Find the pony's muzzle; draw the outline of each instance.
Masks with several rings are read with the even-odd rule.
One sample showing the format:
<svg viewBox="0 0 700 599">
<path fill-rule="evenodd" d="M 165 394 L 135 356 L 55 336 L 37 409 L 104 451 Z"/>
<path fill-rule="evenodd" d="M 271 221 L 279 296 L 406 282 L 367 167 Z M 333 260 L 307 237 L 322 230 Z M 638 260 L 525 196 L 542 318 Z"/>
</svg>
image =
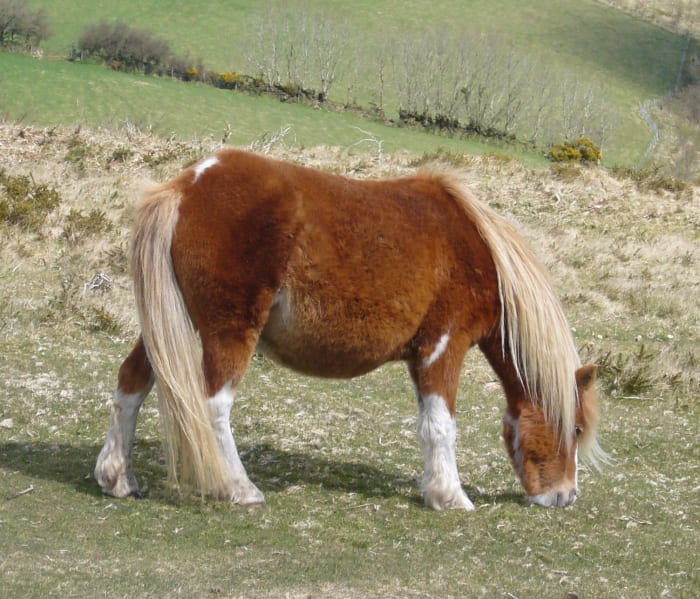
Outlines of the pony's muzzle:
<svg viewBox="0 0 700 599">
<path fill-rule="evenodd" d="M 551 490 L 545 493 L 528 497 L 528 503 L 532 505 L 533 504 L 540 505 L 544 507 L 565 507 L 571 505 L 576 501 L 578 494 L 576 487 L 569 490 Z"/>
</svg>

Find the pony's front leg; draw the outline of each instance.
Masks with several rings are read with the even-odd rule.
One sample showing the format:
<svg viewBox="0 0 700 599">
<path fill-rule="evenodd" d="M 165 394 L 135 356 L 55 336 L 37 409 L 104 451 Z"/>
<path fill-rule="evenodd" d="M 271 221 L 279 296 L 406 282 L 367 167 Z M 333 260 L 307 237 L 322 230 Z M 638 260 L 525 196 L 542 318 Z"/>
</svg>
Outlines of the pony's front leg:
<svg viewBox="0 0 700 599">
<path fill-rule="evenodd" d="M 113 398 L 109 432 L 104 445 L 99 454 L 94 472 L 94 476 L 104 493 L 120 498 L 131 496 L 142 497 L 132 469 L 132 452 L 137 418 L 140 408 L 154 381 L 152 369 L 146 355 L 141 338 L 120 368 L 117 389 Z"/>
<path fill-rule="evenodd" d="M 417 433 L 424 457 L 425 467 L 421 482 L 421 489 L 426 506 L 439 511 L 447 509 L 458 509 L 475 510 L 474 506 L 461 486 L 456 460 L 456 443 L 457 431 L 454 411 L 458 373 L 450 368 L 459 368 L 464 352 L 455 352 L 456 348 L 449 352 L 449 336 L 443 335 L 425 356 L 421 357 L 419 361 L 410 365 L 410 371 L 415 384 L 419 408 Z"/>
<path fill-rule="evenodd" d="M 243 505 L 264 505 L 265 501 L 263 493 L 251 482 L 240 459 L 233 435 L 230 423 L 230 415 L 234 401 L 234 393 L 232 383 L 228 382 L 212 397 L 207 400 L 207 404 L 213 429 L 220 449 L 229 467 L 230 473 L 230 487 L 227 491 L 227 496 L 221 498 Z"/>
<path fill-rule="evenodd" d="M 456 464 L 456 421 L 454 415 L 450 413 L 445 399 L 437 394 L 430 394 L 419 398 L 418 437 L 423 451 L 425 468 L 421 483 L 421 488 L 425 503 L 428 507 L 440 511 L 446 509 L 459 509 L 474 510 L 474 506 L 462 488 Z"/>
</svg>

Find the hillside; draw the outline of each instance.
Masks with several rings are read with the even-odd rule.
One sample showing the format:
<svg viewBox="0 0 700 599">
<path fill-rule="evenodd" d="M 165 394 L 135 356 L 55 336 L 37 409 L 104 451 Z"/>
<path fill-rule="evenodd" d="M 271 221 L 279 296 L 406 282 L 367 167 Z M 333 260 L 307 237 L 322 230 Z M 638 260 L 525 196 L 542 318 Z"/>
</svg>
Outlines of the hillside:
<svg viewBox="0 0 700 599">
<path fill-rule="evenodd" d="M 134 596 L 247 596 L 292 597 L 558 596 L 686 596 L 700 585 L 695 567 L 698 523 L 699 347 L 700 332 L 698 231 L 700 227 L 700 190 L 658 176 L 612 175 L 599 168 L 527 167 L 508 157 L 440 153 L 419 159 L 402 154 L 353 154 L 332 147 L 300 148 L 276 144 L 268 148 L 275 156 L 358 177 L 399 176 L 431 163 L 465 172 L 478 196 L 517 223 L 550 270 L 564 302 L 583 359 L 601 364 L 602 444 L 615 460 L 602 474 L 580 467 L 581 497 L 572 509 L 527 509 L 499 438 L 503 399 L 492 373 L 476 351 L 465 361 L 458 405 L 458 462 L 477 513 L 433 513 L 422 507 L 415 480 L 420 470 L 412 389 L 404 368 L 395 364 L 353 381 L 327 381 L 298 376 L 256 357 L 239 390 L 233 422 L 244 461 L 256 483 L 265 489 L 268 505 L 265 511 L 172 496 L 165 479 L 156 405 L 151 398 L 142 411 L 134 460 L 146 501 L 118 501 L 101 495 L 90 475 L 107 426 L 115 372 L 137 334 L 126 260 L 132 207 L 145 181 L 162 181 L 222 145 L 219 138 L 185 142 L 132 131 L 117 132 L 83 127 L 35 127 L 2 122 L 0 128 L 0 390 L 0 570 L 0 595 Z"/>
<path fill-rule="evenodd" d="M 609 352 L 629 357 L 641 343 L 661 357 L 650 366 L 655 383 L 686 381 L 681 387 L 698 385 L 697 374 L 683 365 L 697 363 L 698 313 L 696 309 L 697 273 L 691 266 L 697 261 L 697 233 L 700 220 L 699 189 L 658 175 L 610 174 L 601 169 L 563 165 L 530 168 L 507 156 L 479 156 L 441 152 L 417 158 L 404 154 L 348 154 L 341 149 L 319 147 L 302 150 L 279 142 L 268 147 L 275 155 L 322 168 L 363 177 L 390 176 L 413 172 L 418 166 L 434 162 L 466 171 L 477 194 L 497 209 L 520 221 L 554 274 L 587 351 L 599 357 Z M 8 226 L 0 227 L 6 276 L 21 282 L 18 295 L 4 284 L 6 310 L 12 315 L 15 306 L 33 305 L 39 315 L 48 308 L 32 301 L 32 279 L 40 285 L 42 297 L 50 297 L 49 282 L 36 268 L 45 268 L 58 275 L 55 286 L 68 276 L 79 288 L 101 269 L 118 282 L 114 290 L 128 289 L 123 260 L 128 234 L 130 208 L 142 180 L 170 178 L 187 164 L 213 152 L 222 142 L 215 138 L 204 138 L 194 143 L 161 138 L 136 131 L 117 133 L 111 131 L 54 127 L 41 129 L 4 123 L 0 127 L 0 166 L 10 175 L 24 175 L 57 189 L 63 199 L 59 207 L 48 215 L 47 226 L 34 233 Z M 106 226 L 102 235 L 86 230 L 84 240 L 77 230 L 75 243 L 63 246 L 72 212 L 101 212 Z M 133 331 L 133 310 L 120 290 L 114 317 L 118 322 L 131 323 L 125 331 Z M 21 312 L 20 322 L 31 323 L 33 314 Z M 89 294 L 74 298 L 91 306 Z M 112 264 L 110 256 L 120 257 Z"/>
<path fill-rule="evenodd" d="M 613 7 L 641 17 L 646 20 L 659 24 L 671 30 L 689 34 L 698 39 L 700 38 L 700 5 L 694 0 L 598 0 L 603 3 Z"/>
<path fill-rule="evenodd" d="M 239 3 L 233 10 L 224 2 L 209 2 L 203 11 L 195 4 L 178 1 L 168 3 L 168 19 L 162 19 L 163 6 L 123 2 L 116 6 L 98 3 L 32 1 L 31 5 L 44 8 L 55 33 L 45 44 L 47 57 L 66 57 L 86 24 L 105 19 L 121 19 L 135 27 L 145 28 L 169 42 L 178 53 L 213 70 L 227 70 L 257 75 L 256 49 L 276 32 L 266 22 L 267 15 L 282 28 L 290 14 L 322 24 L 344 48 L 331 95 L 337 102 L 356 102 L 365 107 L 380 106 L 389 118 L 396 118 L 400 104 L 412 103 L 406 88 L 427 77 L 434 77 L 441 67 L 431 62 L 440 42 L 472 48 L 465 59 L 480 61 L 492 54 L 495 60 L 520 62 L 512 83 L 532 82 L 519 95 L 519 102 L 531 108 L 528 117 L 523 116 L 518 135 L 526 140 L 545 124 L 552 124 L 552 132 L 540 132 L 540 151 L 547 143 L 561 141 L 572 122 L 585 118 L 590 122 L 574 124 L 572 136 L 584 132 L 603 144 L 606 164 L 635 165 L 644 153 L 653 135 L 638 114 L 638 103 L 664 95 L 673 88 L 684 47 L 683 37 L 592 1 L 559 0 L 555 3 L 542 0 L 525 4 L 511 0 L 501 6 L 508 19 L 495 18 L 490 2 L 470 2 L 468 6 L 453 0 L 439 0 L 426 15 L 420 3 L 398 4 L 392 1 L 350 3 L 328 10 L 315 0 L 283 9 L 281 3 Z M 21 78 L 5 77 L 0 109 L 8 118 L 25 118 L 32 122 L 75 122 L 76 105 L 89 117 L 94 111 L 108 118 L 113 114 L 108 102 L 96 107 L 80 93 L 84 70 L 62 70 L 66 89 L 77 90 L 69 96 L 73 105 L 53 114 L 35 99 L 45 96 L 40 89 L 33 94 L 17 81 L 40 83 L 43 71 L 54 69 L 25 65 Z M 145 120 L 163 134 L 182 132 L 170 122 L 184 123 L 189 115 L 166 100 L 169 118 L 150 109 L 145 117 L 140 105 L 143 98 L 117 93 L 129 106 L 116 117 L 139 123 Z M 248 120 L 230 117 L 234 129 L 249 126 Z M 332 126 L 327 137 L 319 142 L 338 146 Z M 550 98 L 545 119 L 535 104 Z M 18 107 L 35 104 L 36 117 Z M 205 107 L 197 112 L 198 120 L 206 120 L 209 112 Z M 312 74 L 308 85 L 318 89 L 317 76 Z M 101 120 L 87 120 L 92 127 L 107 124 Z M 438 83 L 428 80 L 421 84 L 432 90 Z M 200 134 L 212 133 L 213 125 L 199 130 Z M 291 114 L 285 122 L 294 124 L 298 114 Z M 210 120 L 221 123 L 215 108 Z M 434 107 L 435 97 L 425 101 Z M 538 92 L 543 98 L 529 98 Z"/>
</svg>

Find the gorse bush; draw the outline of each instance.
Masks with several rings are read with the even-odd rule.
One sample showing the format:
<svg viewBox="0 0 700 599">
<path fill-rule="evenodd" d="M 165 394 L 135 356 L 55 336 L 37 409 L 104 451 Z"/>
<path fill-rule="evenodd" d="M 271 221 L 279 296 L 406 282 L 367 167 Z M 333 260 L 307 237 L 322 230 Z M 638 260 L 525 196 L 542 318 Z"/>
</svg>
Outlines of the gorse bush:
<svg viewBox="0 0 700 599">
<path fill-rule="evenodd" d="M 28 176 L 9 176 L 4 169 L 0 169 L 0 222 L 27 230 L 38 231 L 44 223 L 48 215 L 61 204 L 61 196 L 56 190 L 46 185 L 36 183 Z"/>
<path fill-rule="evenodd" d="M 612 174 L 621 179 L 628 179 L 634 182 L 637 187 L 640 191 L 654 191 L 658 192 L 665 191 L 678 194 L 688 189 L 689 184 L 672 176 L 665 174 L 659 166 L 652 166 L 641 169 L 636 169 L 625 167 L 616 167 L 611 170 Z"/>
<path fill-rule="evenodd" d="M 548 156 L 553 162 L 571 162 L 598 163 L 602 158 L 602 151 L 590 138 L 582 137 L 573 142 L 566 142 L 559 144 L 550 146 Z"/>
<path fill-rule="evenodd" d="M 611 397 L 640 397 L 652 390 L 659 382 L 659 377 L 654 372 L 652 367 L 657 354 L 646 349 L 644 345 L 640 345 L 638 351 L 633 354 L 613 353 L 609 352 L 597 360 L 600 370 L 600 379 L 605 390 Z"/>
<path fill-rule="evenodd" d="M 72 209 L 67 216 L 63 231 L 61 236 L 65 240 L 71 243 L 76 243 L 95 236 L 112 231 L 113 225 L 102 210 L 94 209 L 86 214 L 79 210 Z"/>
</svg>

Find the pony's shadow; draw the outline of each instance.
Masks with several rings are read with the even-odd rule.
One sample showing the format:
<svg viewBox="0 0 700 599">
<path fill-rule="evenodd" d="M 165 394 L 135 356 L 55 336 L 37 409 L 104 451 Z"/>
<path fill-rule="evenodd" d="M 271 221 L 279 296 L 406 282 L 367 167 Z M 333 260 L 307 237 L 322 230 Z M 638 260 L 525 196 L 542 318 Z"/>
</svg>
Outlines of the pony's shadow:
<svg viewBox="0 0 700 599">
<path fill-rule="evenodd" d="M 241 457 L 254 483 L 267 493 L 281 492 L 294 486 L 309 486 L 346 493 L 353 493 L 369 499 L 395 497 L 399 494 L 418 506 L 423 503 L 415 476 L 359 462 L 340 461 L 312 453 L 287 451 L 265 444 L 240 446 Z M 96 497 L 101 496 L 101 490 L 91 475 L 100 446 L 95 445 L 54 444 L 43 442 L 0 442 L 0 468 L 23 473 L 29 477 L 54 481 L 72 488 L 77 492 Z M 135 475 L 143 487 L 157 486 L 165 481 L 166 474 L 162 459 L 162 446 L 158 441 L 140 440 L 135 448 L 134 457 Z M 495 495 L 479 494 L 476 488 L 465 488 L 470 497 L 479 497 L 477 503 L 522 503 L 522 497 L 512 493 L 503 493 Z M 167 496 L 157 492 L 152 495 L 146 490 L 146 498 L 168 501 Z M 5 490 L 9 497 L 11 490 Z"/>
</svg>

